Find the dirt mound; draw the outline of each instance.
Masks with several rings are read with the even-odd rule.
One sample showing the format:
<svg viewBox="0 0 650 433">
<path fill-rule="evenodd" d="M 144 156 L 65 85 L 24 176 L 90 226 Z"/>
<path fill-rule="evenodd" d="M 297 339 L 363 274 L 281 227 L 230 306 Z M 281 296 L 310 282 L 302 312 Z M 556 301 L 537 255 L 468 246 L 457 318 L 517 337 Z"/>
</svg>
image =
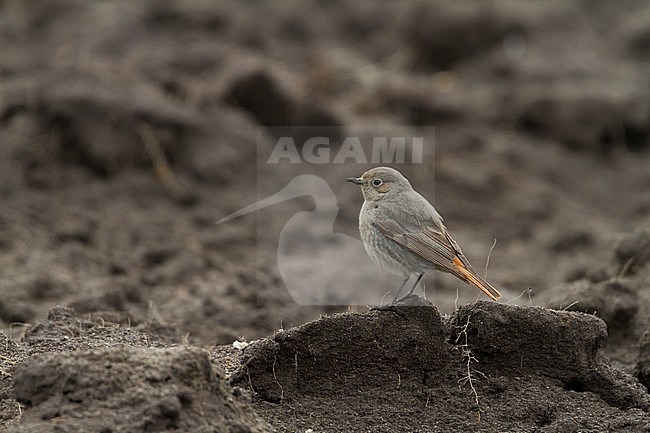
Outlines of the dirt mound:
<svg viewBox="0 0 650 433">
<path fill-rule="evenodd" d="M 341 122 L 336 116 L 325 109 L 322 104 L 315 104 L 306 97 L 291 89 L 272 73 L 268 66 L 261 65 L 248 69 L 237 68 L 226 81 L 223 97 L 225 101 L 248 112 L 261 124 L 268 127 L 280 127 L 321 126 L 325 130 L 329 127 L 333 138 L 337 140 L 342 137 Z"/>
<path fill-rule="evenodd" d="M 125 326 L 105 320 L 102 314 L 97 314 L 93 320 L 77 316 L 72 308 L 58 307 L 50 311 L 47 321 L 38 323 L 28 329 L 24 337 L 24 343 L 31 353 L 47 352 L 60 350 L 65 351 L 90 349 L 124 344 L 139 347 L 160 347 L 168 345 L 163 336 L 165 332 L 159 332 L 160 336 L 139 331 L 152 326 L 151 322 L 132 327 Z"/>
<path fill-rule="evenodd" d="M 5 112 L 4 117 L 9 121 L 9 113 L 24 112 L 36 117 L 34 126 L 39 126 L 45 131 L 56 131 L 61 159 L 85 164 L 100 175 L 112 174 L 130 165 L 151 166 L 151 158 L 145 149 L 143 141 L 151 129 L 155 130 L 155 139 L 163 151 L 173 154 L 184 131 L 197 127 L 199 114 L 189 107 L 169 101 L 160 89 L 153 85 L 137 81 L 127 75 L 91 69 L 80 71 L 76 69 L 66 70 L 62 68 L 47 75 L 34 75 L 24 90 L 18 92 L 16 83 L 5 82 L 1 89 L 5 100 L 0 110 Z"/>
<path fill-rule="evenodd" d="M 528 307 L 506 306 L 484 302 L 479 302 L 473 305 L 461 307 L 451 320 L 454 327 L 466 333 L 469 350 L 489 375 L 508 375 L 508 371 L 515 374 L 525 371 L 560 380 L 567 390 L 595 393 L 611 405 L 623 409 L 638 407 L 650 412 L 650 396 L 630 377 L 609 367 L 605 359 L 596 355 L 607 334 L 605 323 L 591 315 L 569 312 L 549 310 L 539 307 Z"/>
<path fill-rule="evenodd" d="M 650 111 L 647 106 L 647 95 L 630 94 L 626 95 L 619 95 L 603 92 L 596 94 L 590 89 L 581 91 L 575 89 L 552 95 L 542 89 L 538 92 L 532 92 L 520 98 L 521 110 L 518 122 L 522 128 L 534 134 L 555 139 L 572 149 L 593 152 L 597 154 L 606 154 L 616 147 L 625 146 L 631 150 L 640 150 L 648 146 L 648 137 L 650 137 Z"/>
<path fill-rule="evenodd" d="M 575 311 L 596 315 L 606 322 L 609 336 L 604 342 L 603 351 L 612 362 L 627 372 L 635 371 L 642 377 L 644 358 L 644 333 L 650 325 L 650 268 L 647 264 L 649 247 L 647 230 L 638 230 L 622 237 L 613 250 L 609 261 L 595 267 L 585 269 L 576 281 L 557 285 L 549 289 L 540 299 L 548 307 L 557 309 Z"/>
<path fill-rule="evenodd" d="M 15 366 L 24 359 L 28 352 L 21 348 L 4 334 L 0 334 L 0 426 L 8 425 L 19 417 L 21 413 L 21 408 L 16 399 L 13 389 L 12 371 Z"/>
<path fill-rule="evenodd" d="M 533 307 L 504 306 L 485 302 L 479 302 L 473 305 L 461 307 L 450 320 L 455 329 L 466 333 L 469 349 L 484 368 L 496 368 L 490 372 L 499 375 L 514 370 L 528 371 L 569 382 L 585 377 L 595 366 L 595 356 L 602 342 L 607 335 L 605 323 L 590 315 L 562 312 Z"/>
<path fill-rule="evenodd" d="M 384 311 L 340 314 L 324 318 L 252 343 L 244 351 L 239 369 L 231 378 L 236 385 L 250 388 L 256 395 L 255 407 L 262 416 L 289 431 L 307 429 L 331 431 L 363 427 L 375 431 L 430 431 L 434 425 L 445 426 L 440 431 L 494 431 L 505 430 L 528 431 L 543 427 L 545 431 L 561 431 L 570 423 L 576 423 L 582 431 L 600 431 L 606 427 L 640 432 L 650 427 L 650 396 L 634 378 L 610 367 L 597 353 L 606 333 L 605 324 L 594 316 L 578 313 L 480 302 L 459 309 L 452 317 L 443 320 L 434 307 L 397 306 Z"/>
<path fill-rule="evenodd" d="M 590 314 L 594 314 L 601 318 L 607 323 L 609 332 L 618 334 L 628 332 L 636 316 L 639 306 L 639 295 L 638 290 L 631 282 L 620 279 L 611 279 L 596 284 L 586 280 L 580 280 L 571 284 L 556 289 L 557 295 L 546 304 L 551 308 L 562 310 L 578 311 Z"/>
<path fill-rule="evenodd" d="M 409 387 L 413 384 L 435 385 L 448 379 L 451 354 L 450 349 L 445 343 L 445 335 L 441 319 L 435 307 L 414 308 L 406 314 L 400 309 L 385 313 L 381 312 L 344 314 L 324 318 L 290 330 L 276 333 L 274 337 L 257 341 L 245 350 L 245 367 L 237 375 L 234 382 L 240 385 L 249 384 L 262 400 L 274 402 L 292 401 L 304 394 L 326 395 L 328 390 L 353 395 L 367 388 L 377 388 L 394 381 L 400 382 L 402 387 Z"/>
<path fill-rule="evenodd" d="M 208 432 L 217 430 L 227 432 L 266 432 L 272 430 L 232 396 L 223 379 L 223 371 L 211 365 L 206 352 L 195 348 L 149 348 L 116 347 L 71 353 L 51 353 L 34 356 L 17 367 L 14 376 L 16 399 L 26 407 L 21 426 L 15 430 L 24 432 L 51 431 L 52 423 L 67 431 L 135 432 L 140 431 L 185 431 Z"/>
<path fill-rule="evenodd" d="M 615 251 L 616 260 L 618 263 L 618 271 L 623 274 L 634 275 L 640 272 L 643 267 L 650 263 L 650 229 L 646 229 L 631 233 L 621 240 Z"/>
<path fill-rule="evenodd" d="M 162 324 L 142 324 L 133 328 L 109 322 L 101 314 L 90 320 L 76 316 L 70 308 L 56 308 L 51 311 L 47 322 L 37 324 L 28 331 L 22 344 L 18 345 L 5 337 L 0 347 L 0 394 L 2 398 L 0 418 L 4 423 L 20 419 L 20 425 L 10 424 L 15 432 L 39 432 L 52 431 L 53 425 L 66 431 L 136 432 L 141 431 L 185 431 L 264 432 L 273 430 L 252 412 L 245 399 L 226 384 L 222 368 L 210 362 L 207 352 L 195 347 L 172 347 L 160 337 L 170 333 Z"/>
<path fill-rule="evenodd" d="M 414 52 L 414 57 L 420 65 L 441 69 L 446 69 L 458 62 L 473 56 L 482 51 L 494 48 L 509 34 L 517 34 L 523 31 L 524 25 L 512 15 L 501 10 L 494 2 L 490 2 L 477 8 L 469 2 L 455 2 L 451 5 L 440 1 L 433 2 L 421 2 L 409 12 L 409 16 L 402 24 L 407 42 Z"/>
</svg>

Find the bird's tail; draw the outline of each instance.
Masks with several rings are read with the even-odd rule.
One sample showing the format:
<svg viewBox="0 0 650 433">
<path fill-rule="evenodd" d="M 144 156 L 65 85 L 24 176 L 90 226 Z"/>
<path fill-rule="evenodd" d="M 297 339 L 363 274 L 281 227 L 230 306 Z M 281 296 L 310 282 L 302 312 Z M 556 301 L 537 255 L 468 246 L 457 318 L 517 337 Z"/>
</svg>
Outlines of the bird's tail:
<svg viewBox="0 0 650 433">
<path fill-rule="evenodd" d="M 459 273 L 469 282 L 474 285 L 494 301 L 496 301 L 502 296 L 497 289 L 496 289 L 476 273 L 472 268 L 467 266 L 456 256 L 453 261 Z"/>
</svg>

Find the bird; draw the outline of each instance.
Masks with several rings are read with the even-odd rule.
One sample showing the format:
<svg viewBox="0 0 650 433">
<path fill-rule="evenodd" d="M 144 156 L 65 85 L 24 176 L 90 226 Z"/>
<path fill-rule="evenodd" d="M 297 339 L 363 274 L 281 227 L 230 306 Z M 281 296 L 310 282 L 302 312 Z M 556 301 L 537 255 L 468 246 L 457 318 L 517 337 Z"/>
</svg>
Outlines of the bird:
<svg viewBox="0 0 650 433">
<path fill-rule="evenodd" d="M 359 216 L 359 228 L 363 244 L 373 263 L 380 269 L 404 279 L 393 300 L 389 305 L 394 305 L 407 282 L 413 274 L 418 275 L 415 284 L 403 299 L 411 295 L 427 270 L 432 269 L 452 274 L 464 282 L 473 284 L 492 300 L 497 301 L 502 294 L 476 272 L 448 231 L 441 216 L 430 202 L 414 189 L 408 179 L 397 170 L 390 167 L 376 167 L 367 171 L 360 177 L 349 177 L 345 180 L 361 187 L 364 200 Z"/>
</svg>

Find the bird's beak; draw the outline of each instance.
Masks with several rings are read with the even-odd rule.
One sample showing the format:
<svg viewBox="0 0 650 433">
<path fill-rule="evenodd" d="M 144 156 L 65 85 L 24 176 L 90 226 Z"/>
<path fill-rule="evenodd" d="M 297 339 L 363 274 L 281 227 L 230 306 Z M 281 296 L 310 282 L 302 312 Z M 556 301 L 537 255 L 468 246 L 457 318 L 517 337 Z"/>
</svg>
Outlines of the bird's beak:
<svg viewBox="0 0 650 433">
<path fill-rule="evenodd" d="M 350 177 L 345 179 L 347 180 L 346 181 L 359 185 L 361 185 L 363 184 L 363 180 L 362 178 Z"/>
</svg>

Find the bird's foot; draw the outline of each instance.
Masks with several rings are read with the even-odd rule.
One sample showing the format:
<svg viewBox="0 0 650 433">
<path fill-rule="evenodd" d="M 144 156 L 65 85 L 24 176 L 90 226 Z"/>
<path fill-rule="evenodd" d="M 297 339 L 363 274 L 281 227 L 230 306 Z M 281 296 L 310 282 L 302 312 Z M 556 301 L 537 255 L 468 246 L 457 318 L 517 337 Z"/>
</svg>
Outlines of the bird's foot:
<svg viewBox="0 0 650 433">
<path fill-rule="evenodd" d="M 394 312 L 404 307 L 428 306 L 432 306 L 431 302 L 421 297 L 414 294 L 410 294 L 401 298 L 386 305 L 373 307 L 370 311 L 392 311 Z"/>
<path fill-rule="evenodd" d="M 410 293 L 405 296 L 392 303 L 392 305 L 404 305 L 408 306 L 418 302 L 422 298 L 419 296 L 412 293 Z"/>
<path fill-rule="evenodd" d="M 384 312 L 390 312 L 404 318 L 406 317 L 406 312 L 399 306 L 389 304 L 385 305 L 377 306 L 371 308 L 371 311 Z"/>
<path fill-rule="evenodd" d="M 373 307 L 369 310 L 374 311 L 391 311 L 395 312 L 398 308 L 408 306 L 414 306 L 421 305 L 421 298 L 414 294 L 409 294 L 405 296 L 388 304 Z"/>
</svg>

